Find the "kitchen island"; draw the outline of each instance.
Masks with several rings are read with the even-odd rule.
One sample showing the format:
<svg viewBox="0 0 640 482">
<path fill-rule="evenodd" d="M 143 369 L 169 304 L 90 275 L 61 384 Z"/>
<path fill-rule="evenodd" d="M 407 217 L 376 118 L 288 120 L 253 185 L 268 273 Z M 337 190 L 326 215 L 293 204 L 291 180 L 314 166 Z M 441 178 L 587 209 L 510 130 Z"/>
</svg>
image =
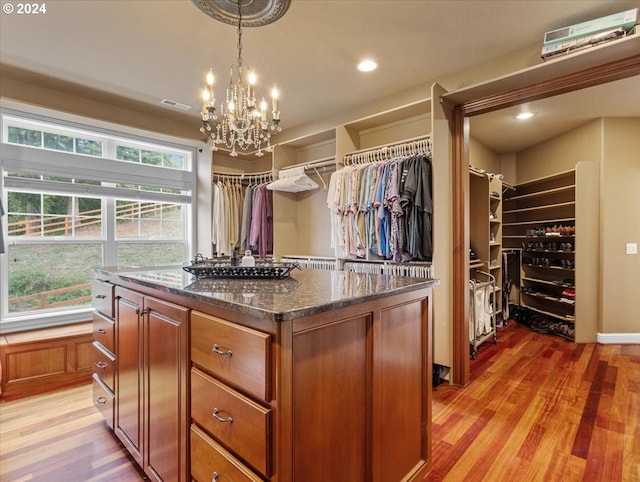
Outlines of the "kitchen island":
<svg viewBox="0 0 640 482">
<path fill-rule="evenodd" d="M 429 471 L 431 444 L 431 294 L 437 280 L 309 269 L 295 270 L 285 279 L 197 279 L 180 268 L 140 269 L 97 268 L 93 290 L 96 352 L 99 360 L 94 378 L 95 400 L 110 427 L 152 480 L 200 481 L 249 480 L 300 481 L 340 480 L 345 482 L 419 480 Z"/>
</svg>

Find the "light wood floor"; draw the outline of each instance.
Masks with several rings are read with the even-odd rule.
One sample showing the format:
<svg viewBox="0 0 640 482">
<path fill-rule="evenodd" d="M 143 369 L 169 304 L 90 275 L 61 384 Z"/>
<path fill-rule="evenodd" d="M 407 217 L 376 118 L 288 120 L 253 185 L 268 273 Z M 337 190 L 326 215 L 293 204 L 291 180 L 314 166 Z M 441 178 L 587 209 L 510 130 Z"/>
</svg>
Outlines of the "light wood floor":
<svg viewBox="0 0 640 482">
<path fill-rule="evenodd" d="M 124 482 L 144 480 L 137 470 L 135 464 L 106 426 L 101 416 L 93 404 L 92 386 L 89 384 L 7 402 L 0 402 L 0 482 L 36 481 L 57 482 L 113 481 Z"/>
<path fill-rule="evenodd" d="M 500 331 L 498 343 L 485 345 L 472 365 L 472 383 L 465 388 L 441 386 L 434 390 L 433 417 L 433 469 L 425 481 L 515 481 L 522 482 L 537 481 L 640 482 L 640 345 L 576 345 L 557 337 L 537 334 L 512 322 L 509 327 Z M 27 481 L 67 482 L 144 480 L 93 406 L 91 386 L 86 385 L 10 402 L 0 402 L 0 480 L 4 482 Z"/>
</svg>

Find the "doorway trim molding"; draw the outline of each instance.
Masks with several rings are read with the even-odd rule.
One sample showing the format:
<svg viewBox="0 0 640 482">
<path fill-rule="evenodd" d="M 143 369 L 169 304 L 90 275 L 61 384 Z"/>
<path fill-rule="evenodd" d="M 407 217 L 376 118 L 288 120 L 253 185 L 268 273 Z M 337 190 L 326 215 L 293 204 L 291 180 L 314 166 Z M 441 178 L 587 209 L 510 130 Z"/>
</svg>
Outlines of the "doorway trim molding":
<svg viewBox="0 0 640 482">
<path fill-rule="evenodd" d="M 580 70 L 553 76 L 547 79 L 502 92 L 496 92 L 486 96 L 487 90 L 491 90 L 491 83 L 485 84 L 478 91 L 479 95 L 475 99 L 472 91 L 468 100 L 458 103 L 447 102 L 447 95 L 441 100 L 449 106 L 452 146 L 452 204 L 453 208 L 452 221 L 453 266 L 452 277 L 452 345 L 452 384 L 465 385 L 470 382 L 470 370 L 468 332 L 468 301 L 469 265 L 468 252 L 469 226 L 468 185 L 469 145 L 469 117 L 536 100 L 542 99 L 630 77 L 640 74 L 640 53 L 631 56 L 606 63 L 602 63 Z M 611 44 L 610 48 L 615 48 L 615 44 Z M 539 69 L 545 69 L 544 63 Z"/>
</svg>

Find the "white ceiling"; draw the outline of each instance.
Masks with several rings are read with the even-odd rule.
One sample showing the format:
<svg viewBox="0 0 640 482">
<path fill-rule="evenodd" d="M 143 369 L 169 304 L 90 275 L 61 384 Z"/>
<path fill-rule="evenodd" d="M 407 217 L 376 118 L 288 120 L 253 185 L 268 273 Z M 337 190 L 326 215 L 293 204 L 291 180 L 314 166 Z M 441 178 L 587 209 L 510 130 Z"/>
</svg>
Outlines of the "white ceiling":
<svg viewBox="0 0 640 482">
<path fill-rule="evenodd" d="M 597 86 L 508 108 L 471 118 L 470 125 L 471 135 L 500 154 L 514 153 L 534 145 L 600 117 L 640 117 L 640 75 L 625 79 Z M 532 112 L 536 116 L 526 121 L 517 121 L 514 116 L 525 111 Z"/>
<path fill-rule="evenodd" d="M 266 97 L 273 81 L 280 87 L 283 128 L 305 124 L 404 90 L 532 45 L 540 45 L 545 31 L 636 7 L 637 0 L 521 0 L 386 0 L 293 0 L 288 12 L 276 24 L 243 30 L 243 55 L 245 65 L 255 68 Z M 0 63 L 88 86 L 157 106 L 165 98 L 194 107 L 189 113 L 199 116 L 200 93 L 206 72 L 212 66 L 222 84 L 228 80 L 228 68 L 236 59 L 236 28 L 216 21 L 202 13 L 190 0 L 49 0 L 45 14 L 23 15 L 0 13 Z M 366 75 L 356 71 L 356 62 L 367 56 L 375 59 L 380 67 L 374 72 Z M 579 111 L 565 109 L 569 121 L 578 122 Z M 555 101 L 547 99 L 546 106 L 553 107 Z M 217 97 L 223 96 L 219 86 Z"/>
</svg>

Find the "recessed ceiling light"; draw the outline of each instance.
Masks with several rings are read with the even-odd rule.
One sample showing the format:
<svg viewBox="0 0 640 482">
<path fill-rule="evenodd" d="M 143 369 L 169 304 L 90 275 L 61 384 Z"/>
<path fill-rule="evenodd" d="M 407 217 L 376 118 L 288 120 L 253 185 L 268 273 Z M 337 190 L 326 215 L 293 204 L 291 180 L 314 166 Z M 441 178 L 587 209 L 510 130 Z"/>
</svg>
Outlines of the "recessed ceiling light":
<svg viewBox="0 0 640 482">
<path fill-rule="evenodd" d="M 377 63 L 372 60 L 369 59 L 361 61 L 358 65 L 357 69 L 363 72 L 369 72 L 375 70 L 377 67 Z"/>
<path fill-rule="evenodd" d="M 531 112 L 523 112 L 517 115 L 516 114 L 516 119 L 521 120 L 526 120 L 531 118 L 536 115 L 535 114 Z"/>
</svg>

